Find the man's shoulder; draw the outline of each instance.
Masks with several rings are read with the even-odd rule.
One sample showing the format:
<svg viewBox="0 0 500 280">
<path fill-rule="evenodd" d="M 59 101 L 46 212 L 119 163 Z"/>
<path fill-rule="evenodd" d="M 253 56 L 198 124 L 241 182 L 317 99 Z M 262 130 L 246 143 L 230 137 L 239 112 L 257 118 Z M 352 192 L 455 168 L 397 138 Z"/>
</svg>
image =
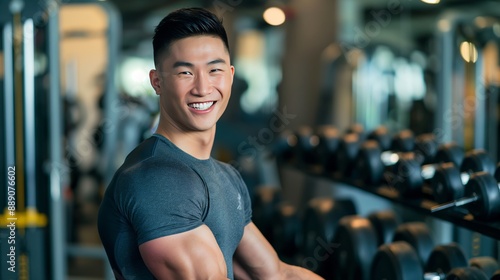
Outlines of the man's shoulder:
<svg viewBox="0 0 500 280">
<path fill-rule="evenodd" d="M 141 143 L 127 156 L 125 161 L 116 173 L 115 176 L 121 179 L 121 181 L 134 181 L 135 178 L 146 178 L 149 180 L 153 180 L 156 178 L 163 180 L 173 179 L 178 174 L 195 174 L 192 169 L 181 159 L 175 155 L 175 152 L 170 149 L 167 144 L 157 137 L 152 136 Z"/>
</svg>

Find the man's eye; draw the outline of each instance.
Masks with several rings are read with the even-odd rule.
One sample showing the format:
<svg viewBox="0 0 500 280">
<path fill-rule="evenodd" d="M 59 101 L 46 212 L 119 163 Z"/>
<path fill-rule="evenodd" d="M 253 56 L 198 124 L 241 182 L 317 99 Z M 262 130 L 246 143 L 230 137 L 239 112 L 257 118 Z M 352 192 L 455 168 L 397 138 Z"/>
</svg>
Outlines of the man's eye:
<svg viewBox="0 0 500 280">
<path fill-rule="evenodd" d="M 191 72 L 187 71 L 183 71 L 178 73 L 181 75 L 191 75 Z"/>
<path fill-rule="evenodd" d="M 213 73 L 214 72 L 219 72 L 223 70 L 221 69 L 213 69 L 209 72 Z"/>
</svg>

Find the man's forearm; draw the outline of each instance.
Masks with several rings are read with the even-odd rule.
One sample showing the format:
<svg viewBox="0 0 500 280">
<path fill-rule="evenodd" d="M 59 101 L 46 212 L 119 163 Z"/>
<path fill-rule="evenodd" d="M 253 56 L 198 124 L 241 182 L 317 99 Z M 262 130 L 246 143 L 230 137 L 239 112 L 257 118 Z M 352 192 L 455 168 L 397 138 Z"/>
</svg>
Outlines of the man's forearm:
<svg viewBox="0 0 500 280">
<path fill-rule="evenodd" d="M 281 271 L 282 279 L 293 280 L 297 279 L 298 280 L 306 280 L 304 279 L 311 280 L 316 280 L 325 279 L 311 271 L 301 267 L 297 266 L 290 265 L 283 263 L 282 266 Z"/>
</svg>

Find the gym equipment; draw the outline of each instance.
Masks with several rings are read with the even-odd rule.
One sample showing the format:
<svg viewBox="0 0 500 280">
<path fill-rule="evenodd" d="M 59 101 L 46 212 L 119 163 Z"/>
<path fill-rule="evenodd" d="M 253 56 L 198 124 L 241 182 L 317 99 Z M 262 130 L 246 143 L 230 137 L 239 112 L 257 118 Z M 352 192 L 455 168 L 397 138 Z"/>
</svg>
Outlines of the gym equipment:
<svg viewBox="0 0 500 280">
<path fill-rule="evenodd" d="M 465 197 L 449 202 L 432 207 L 430 212 L 436 212 L 453 207 L 466 206 L 466 208 L 475 218 L 485 220 L 492 219 L 500 215 L 500 186 L 493 176 L 489 173 L 483 171 L 472 174 L 464 189 L 464 193 Z"/>
<path fill-rule="evenodd" d="M 299 127 L 295 133 L 295 135 L 298 143 L 294 146 L 294 150 L 296 162 L 299 166 L 304 167 L 310 166 L 316 164 L 318 161 L 315 151 L 316 146 L 319 144 L 319 137 L 314 133 L 312 128 L 307 126 Z"/>
<path fill-rule="evenodd" d="M 331 270 L 327 273 L 334 273 L 334 279 L 353 280 L 370 280 L 370 268 L 373 257 L 377 251 L 378 241 L 376 230 L 368 219 L 358 216 L 345 216 L 340 220 L 332 242 L 340 246 L 333 251 L 332 259 L 333 263 Z"/>
<path fill-rule="evenodd" d="M 359 145 L 361 144 L 361 136 L 357 133 L 347 133 L 341 137 L 339 142 L 337 151 L 335 154 L 335 167 L 332 171 L 333 171 L 333 176 L 337 178 L 350 177 L 353 169 L 354 169 L 354 159 L 355 159 L 359 149 Z"/>
<path fill-rule="evenodd" d="M 493 275 L 490 280 L 500 280 L 500 270 L 497 270 Z"/>
<path fill-rule="evenodd" d="M 323 125 L 316 128 L 315 134 L 317 135 L 319 140 L 318 144 L 315 149 L 315 156 L 319 162 L 316 162 L 320 165 L 324 172 L 328 170 L 333 170 L 336 168 L 335 161 L 335 154 L 339 146 L 340 136 L 339 131 L 335 127 L 328 125 Z"/>
<path fill-rule="evenodd" d="M 475 267 L 461 267 L 459 268 L 455 268 L 450 271 L 447 275 L 445 279 L 448 280 L 488 280 L 488 278 L 484 272 L 479 269 Z"/>
<path fill-rule="evenodd" d="M 285 130 L 277 136 L 275 141 L 272 147 L 272 154 L 276 157 L 277 161 L 282 162 L 289 163 L 294 160 L 294 149 L 298 141 L 296 135 L 290 130 Z"/>
<path fill-rule="evenodd" d="M 368 219 L 376 231 L 377 241 L 378 246 L 383 244 L 390 243 L 399 224 L 398 220 L 394 212 L 389 210 L 384 211 L 379 211 L 371 213 L 367 217 Z"/>
<path fill-rule="evenodd" d="M 334 244 L 339 244 L 338 248 L 334 250 L 331 258 L 332 264 L 326 274 L 327 276 L 331 275 L 333 279 L 344 279 L 349 280 L 364 279 L 369 280 L 371 263 L 379 245 L 391 240 L 397 226 L 397 222 L 394 212 L 386 210 L 387 211 L 372 212 L 367 218 L 355 215 L 345 216 L 340 220 L 332 242 Z"/>
<path fill-rule="evenodd" d="M 324 250 L 325 244 L 329 244 L 337 228 L 339 220 L 344 216 L 355 215 L 357 212 L 356 206 L 353 200 L 346 198 L 338 199 L 318 197 L 312 199 L 307 203 L 303 218 L 303 230 L 302 239 L 303 237 L 301 252 L 304 258 L 316 258 L 319 249 Z M 326 259 L 322 260 L 318 259 L 317 262 L 316 272 L 322 274 L 326 264 Z"/>
<path fill-rule="evenodd" d="M 393 171 L 395 175 L 393 186 L 400 192 L 402 196 L 411 197 L 420 195 L 423 191 L 422 188 L 425 182 L 432 178 L 439 163 L 443 163 L 450 162 L 458 166 L 462 163 L 464 157 L 464 153 L 463 149 L 454 143 L 447 143 L 439 146 L 432 163 L 423 165 L 421 164 L 422 157 L 414 153 L 399 154 L 399 160 L 395 163 Z"/>
<path fill-rule="evenodd" d="M 413 247 L 408 243 L 404 241 L 395 242 L 381 245 L 378 249 L 373 259 L 370 272 L 372 280 L 422 280 L 424 276 L 424 271 L 419 256 Z"/>
<path fill-rule="evenodd" d="M 495 273 L 496 271 L 500 269 L 500 267 L 496 259 L 492 257 L 486 256 L 482 256 L 478 257 L 470 258 L 469 262 L 469 266 L 472 267 L 476 267 L 478 268 L 485 273 L 488 278 L 492 277 Z"/>
<path fill-rule="evenodd" d="M 301 236 L 301 222 L 296 207 L 288 202 L 282 202 L 277 206 L 272 223 L 273 227 L 273 233 L 272 244 L 279 256 L 288 260 L 292 259 L 298 252 L 300 248 Z"/>
<path fill-rule="evenodd" d="M 462 249 L 455 243 L 451 243 L 449 244 L 436 246 L 431 253 L 426 263 L 425 270 L 426 276 L 430 276 L 441 277 L 437 279 L 444 279 L 445 275 L 454 268 L 461 267 L 467 267 L 468 263 L 465 255 Z"/>
<path fill-rule="evenodd" d="M 467 183 L 472 173 L 483 171 L 493 174 L 495 166 L 489 155 L 483 150 L 472 150 L 467 153 L 460 166 L 460 171 L 456 165 L 448 163 L 444 163 L 437 166 L 435 173 L 431 181 L 432 196 L 436 202 L 441 203 L 457 199 L 463 196 L 464 187 Z"/>
<path fill-rule="evenodd" d="M 376 130 L 368 136 L 368 140 L 363 143 L 360 148 L 355 160 L 356 178 L 362 178 L 363 182 L 368 185 L 373 185 L 381 182 L 386 168 L 394 165 L 399 159 L 399 153 L 412 151 L 415 146 L 415 139 L 412 132 L 408 130 L 404 130 L 391 137 L 386 133 L 383 127 Z"/>
<path fill-rule="evenodd" d="M 437 280 L 444 279 L 450 275 L 455 275 L 458 268 L 462 269 L 469 270 L 467 260 L 461 249 L 457 244 L 453 243 L 436 246 L 432 251 L 426 264 L 425 268 L 421 265 L 421 261 L 415 248 L 405 241 L 399 241 L 388 244 L 385 244 L 380 246 L 374 258 L 371 268 L 372 279 L 375 280 L 418 280 Z M 458 279 L 477 279 L 475 278 L 455 278 Z M 479 279 L 488 279 L 486 278 L 476 278 Z"/>
<path fill-rule="evenodd" d="M 253 216 L 252 220 L 269 242 L 272 244 L 273 240 L 273 225 L 272 220 L 276 210 L 276 207 L 281 199 L 280 189 L 270 186 L 261 186 L 256 188 L 254 196 L 252 200 L 252 208 Z"/>
<path fill-rule="evenodd" d="M 420 260 L 422 266 L 424 266 L 430 255 L 433 249 L 434 245 L 430 232 L 426 224 L 422 222 L 408 222 L 399 225 L 394 233 L 393 242 L 404 241 L 411 245 L 415 250 Z"/>
</svg>

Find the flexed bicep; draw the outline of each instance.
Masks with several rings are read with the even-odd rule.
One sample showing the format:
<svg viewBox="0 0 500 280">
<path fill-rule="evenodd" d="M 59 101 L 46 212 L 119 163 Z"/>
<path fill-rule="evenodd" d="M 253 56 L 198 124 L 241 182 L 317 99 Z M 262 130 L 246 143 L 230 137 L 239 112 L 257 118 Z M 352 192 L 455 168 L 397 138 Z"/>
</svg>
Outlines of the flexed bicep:
<svg viewBox="0 0 500 280">
<path fill-rule="evenodd" d="M 139 249 L 144 262 L 153 275 L 158 279 L 215 279 L 213 280 L 227 279 L 227 267 L 222 253 L 211 231 L 205 224 L 192 230 L 151 240 L 140 245 Z"/>
</svg>

